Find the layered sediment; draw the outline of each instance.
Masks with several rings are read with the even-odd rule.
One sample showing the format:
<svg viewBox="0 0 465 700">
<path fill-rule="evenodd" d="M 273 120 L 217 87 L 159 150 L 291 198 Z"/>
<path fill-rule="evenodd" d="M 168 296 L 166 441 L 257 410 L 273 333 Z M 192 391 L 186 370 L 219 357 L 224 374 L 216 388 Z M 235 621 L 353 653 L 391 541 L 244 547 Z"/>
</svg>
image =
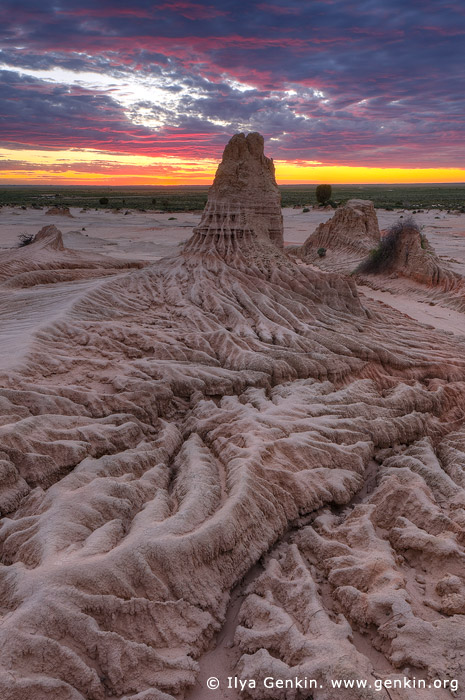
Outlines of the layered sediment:
<svg viewBox="0 0 465 700">
<path fill-rule="evenodd" d="M 396 224 L 386 233 L 377 249 L 361 262 L 356 271 L 358 281 L 380 290 L 397 280 L 402 284 L 410 286 L 413 294 L 418 294 L 420 289 L 423 298 L 427 298 L 431 301 L 464 312 L 465 308 L 465 281 L 463 277 L 450 269 L 448 265 L 438 257 L 426 237 L 422 235 L 415 221 L 411 219 Z"/>
<path fill-rule="evenodd" d="M 264 139 L 260 134 L 252 132 L 247 135 L 239 134 L 234 135 L 225 149 L 212 186 L 209 191 L 208 200 L 200 222 L 194 231 L 194 244 L 206 251 L 217 244 L 234 246 L 245 252 L 250 246 L 252 240 L 264 244 L 271 243 L 279 248 L 283 248 L 283 220 L 281 210 L 281 198 L 275 179 L 275 168 L 272 160 L 264 155 Z"/>
<path fill-rule="evenodd" d="M 296 252 L 304 260 L 312 263 L 316 262 L 325 269 L 333 269 L 340 272 L 350 272 L 356 262 L 357 263 L 379 244 L 380 234 L 375 208 L 371 201 L 365 200 L 351 199 L 343 206 L 338 208 L 329 220 L 319 225 Z M 325 251 L 324 256 L 320 256 L 318 251 L 322 249 Z"/>
<path fill-rule="evenodd" d="M 93 253 L 86 253 L 65 248 L 61 231 L 54 225 L 46 225 L 33 238 L 31 242 L 21 247 L 0 251 L 0 288 L 19 288 L 68 281 L 77 281 L 93 277 L 99 277 L 110 274 L 115 274 L 123 270 L 143 267 L 144 263 L 133 260 L 118 259 Z"/>
</svg>

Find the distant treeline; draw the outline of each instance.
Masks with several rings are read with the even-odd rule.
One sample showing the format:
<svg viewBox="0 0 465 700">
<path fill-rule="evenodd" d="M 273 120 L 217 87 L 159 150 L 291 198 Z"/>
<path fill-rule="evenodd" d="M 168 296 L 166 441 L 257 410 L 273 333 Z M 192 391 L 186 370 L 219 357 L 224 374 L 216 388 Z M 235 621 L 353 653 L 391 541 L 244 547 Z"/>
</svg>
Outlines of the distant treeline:
<svg viewBox="0 0 465 700">
<path fill-rule="evenodd" d="M 31 207 L 46 207 L 55 205 L 84 208 L 153 210 L 171 212 L 202 210 L 207 200 L 208 186 L 129 187 L 73 187 L 31 186 L 27 187 L 12 186 L 0 188 L 0 206 L 9 205 Z M 465 184 L 438 185 L 336 185 L 332 187 L 332 201 L 338 205 L 352 198 L 371 199 L 377 208 L 418 210 L 435 208 L 465 212 Z M 285 185 L 280 187 L 283 207 L 303 207 L 317 204 L 315 194 L 316 185 Z"/>
</svg>

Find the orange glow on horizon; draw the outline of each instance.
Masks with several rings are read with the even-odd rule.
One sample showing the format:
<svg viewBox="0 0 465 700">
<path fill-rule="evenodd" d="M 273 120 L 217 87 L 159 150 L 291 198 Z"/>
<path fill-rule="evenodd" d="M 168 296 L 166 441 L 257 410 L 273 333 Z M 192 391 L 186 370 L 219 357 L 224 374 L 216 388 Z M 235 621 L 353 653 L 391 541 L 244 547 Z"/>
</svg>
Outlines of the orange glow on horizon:
<svg viewBox="0 0 465 700">
<path fill-rule="evenodd" d="M 211 159 L 191 159 L 172 156 L 155 157 L 140 155 L 112 154 L 89 150 L 72 150 L 52 151 L 0 149 L 0 158 L 6 165 L 11 161 L 11 169 L 2 169 L 0 184 L 35 185 L 105 185 L 110 186 L 211 185 L 218 162 Z M 317 184 L 323 182 L 334 184 L 366 184 L 465 183 L 465 168 L 412 168 L 351 166 L 300 161 L 296 162 L 276 160 L 275 165 L 278 184 Z M 15 167 L 19 161 L 22 168 Z"/>
<path fill-rule="evenodd" d="M 412 184 L 419 183 L 465 183 L 465 169 L 461 168 L 397 168 L 389 167 L 385 168 L 375 167 L 330 165 L 303 165 L 295 163 L 282 161 L 276 161 L 276 171 L 280 184 L 296 184 L 328 182 L 334 184 L 399 184 L 408 183 Z"/>
</svg>

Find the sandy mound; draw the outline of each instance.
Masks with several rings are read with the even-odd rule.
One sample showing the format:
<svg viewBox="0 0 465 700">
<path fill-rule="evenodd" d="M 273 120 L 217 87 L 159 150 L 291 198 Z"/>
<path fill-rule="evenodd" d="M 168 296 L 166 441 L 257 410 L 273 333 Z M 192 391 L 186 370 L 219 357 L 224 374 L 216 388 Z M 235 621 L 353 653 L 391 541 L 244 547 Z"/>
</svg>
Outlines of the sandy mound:
<svg viewBox="0 0 465 700">
<path fill-rule="evenodd" d="M 454 278 L 458 280 L 459 276 L 451 272 L 444 266 L 436 255 L 426 239 L 422 236 L 419 228 L 413 220 L 400 221 L 390 229 L 382 239 L 379 246 L 360 264 L 358 271 L 362 274 L 386 274 L 411 278 L 421 284 L 432 285 L 448 285 Z"/>
<path fill-rule="evenodd" d="M 64 216 L 69 218 L 73 218 L 73 217 L 68 207 L 64 206 L 54 206 L 50 208 L 45 212 L 46 215 L 57 216 Z"/>
<path fill-rule="evenodd" d="M 75 251 L 66 249 L 63 244 L 62 234 L 56 226 L 49 225 L 44 227 L 36 234 L 31 243 L 22 247 L 4 251 L 0 251 L 0 287 L 23 287 L 96 277 L 109 274 L 113 274 L 129 267 L 142 267 L 144 263 L 116 259 L 101 255 Z"/>
<path fill-rule="evenodd" d="M 447 264 L 436 255 L 434 250 L 412 218 L 411 220 L 398 221 L 383 237 L 379 245 L 361 263 L 356 271 L 358 281 L 369 285 L 376 289 L 382 288 L 392 280 L 400 279 L 427 287 L 426 296 L 452 308 L 465 312 L 465 279 L 449 268 Z M 413 285 L 413 292 L 419 292 Z"/>
<path fill-rule="evenodd" d="M 37 250 L 46 248 L 50 250 L 63 251 L 64 249 L 63 241 L 61 231 L 59 231 L 55 225 L 49 225 L 43 227 L 34 237 L 32 243 L 36 245 Z"/>
<path fill-rule="evenodd" d="M 299 668 L 325 683 L 328 676 L 379 678 L 379 658 L 388 670 L 410 667 L 413 673 L 464 679 L 465 628 L 454 591 L 462 591 L 465 532 L 465 432 L 464 428 L 465 370 L 463 347 L 373 303 L 364 308 L 353 281 L 293 264 L 273 243 L 268 207 L 255 228 L 256 205 L 238 205 L 245 146 L 256 169 L 261 162 L 263 182 L 270 183 L 270 163 L 241 135 L 225 151 L 238 154 L 237 181 L 217 204 L 214 187 L 201 224 L 181 254 L 103 283 L 82 297 L 60 321 L 42 328 L 22 370 L 4 374 L 1 393 L 2 507 L 7 513 L 1 531 L 0 597 L 3 604 L 1 693 L 10 700 L 124 700 L 166 700 L 182 697 L 199 672 L 199 658 L 224 623 L 231 589 L 277 541 L 262 576 L 254 582 L 241 612 L 235 643 L 242 667 L 281 678 Z M 338 691 L 338 698 L 388 698 L 387 692 Z M 249 691 L 249 697 L 295 698 L 291 693 Z M 217 669 L 223 682 L 233 669 Z M 326 688 L 314 698 L 334 698 Z M 304 528 L 298 518 L 311 514 Z M 436 690 L 434 700 L 450 697 Z"/>
<path fill-rule="evenodd" d="M 343 206 L 337 209 L 333 217 L 326 222 L 319 225 L 296 253 L 307 262 L 315 262 L 327 269 L 334 269 L 340 271 L 351 271 L 354 263 L 367 255 L 369 251 L 378 245 L 380 238 L 380 233 L 375 209 L 371 201 L 352 199 Z M 317 252 L 321 249 L 325 249 L 325 254 L 322 258 Z"/>
</svg>

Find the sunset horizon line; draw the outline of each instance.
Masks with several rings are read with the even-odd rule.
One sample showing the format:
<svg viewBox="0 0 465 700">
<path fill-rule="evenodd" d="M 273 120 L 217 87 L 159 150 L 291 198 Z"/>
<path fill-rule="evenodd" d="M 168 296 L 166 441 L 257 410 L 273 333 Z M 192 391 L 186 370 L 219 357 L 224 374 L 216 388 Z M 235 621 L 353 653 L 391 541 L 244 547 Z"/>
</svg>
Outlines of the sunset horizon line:
<svg viewBox="0 0 465 700">
<path fill-rule="evenodd" d="M 192 183 L 184 182 L 174 184 L 146 183 L 135 183 L 119 184 L 101 182 L 97 183 L 80 182 L 72 183 L 55 182 L 51 181 L 47 183 L 31 182 L 2 182 L 0 179 L 0 188 L 20 187 L 43 188 L 69 188 L 73 187 L 94 188 L 98 189 L 104 187 L 119 189 L 130 188 L 169 188 L 176 187 L 183 188 L 198 187 L 200 188 L 212 186 L 213 181 Z M 309 181 L 295 182 L 277 182 L 278 187 L 294 187 L 317 186 L 320 184 L 329 184 L 333 187 L 351 187 L 362 186 L 366 187 L 391 186 L 445 186 L 450 185 L 465 186 L 465 179 L 461 181 L 408 181 L 378 182 L 362 182 L 358 181 L 348 182 Z"/>
</svg>

